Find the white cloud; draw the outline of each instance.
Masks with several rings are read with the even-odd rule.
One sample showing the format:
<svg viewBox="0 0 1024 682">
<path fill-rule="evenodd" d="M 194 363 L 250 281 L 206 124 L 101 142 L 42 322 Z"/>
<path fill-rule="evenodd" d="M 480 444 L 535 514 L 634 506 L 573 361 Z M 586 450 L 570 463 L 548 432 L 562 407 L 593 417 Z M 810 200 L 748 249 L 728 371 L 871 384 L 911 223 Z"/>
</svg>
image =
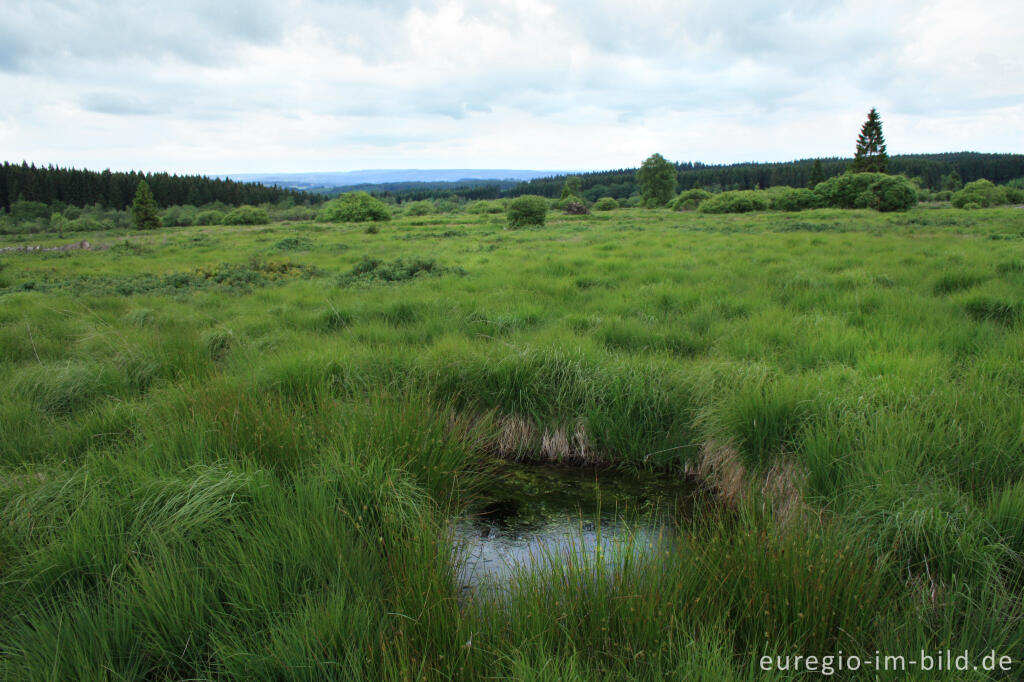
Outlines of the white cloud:
<svg viewBox="0 0 1024 682">
<path fill-rule="evenodd" d="M 866 0 L 716 3 L 709 0 L 495 0 L 487 3 L 463 0 L 178 2 L 15 0 L 6 3 L 0 40 L 0 140 L 8 160 L 107 167 L 209 172 L 339 170 L 369 167 L 468 167 L 601 168 L 634 165 L 655 150 L 675 159 L 721 162 L 848 154 L 867 108 L 880 107 L 891 153 L 959 150 L 1020 151 L 1023 145 L 1024 84 L 1018 77 L 1024 64 L 1017 33 L 1024 12 L 1015 0 L 963 3 Z"/>
</svg>

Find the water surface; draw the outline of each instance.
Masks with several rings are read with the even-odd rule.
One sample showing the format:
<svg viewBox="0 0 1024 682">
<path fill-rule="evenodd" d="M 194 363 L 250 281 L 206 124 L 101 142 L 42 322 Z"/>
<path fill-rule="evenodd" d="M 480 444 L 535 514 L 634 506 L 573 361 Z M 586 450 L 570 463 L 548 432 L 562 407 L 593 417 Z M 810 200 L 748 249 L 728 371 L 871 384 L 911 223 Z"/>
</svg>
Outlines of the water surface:
<svg viewBox="0 0 1024 682">
<path fill-rule="evenodd" d="M 549 465 L 502 463 L 493 484 L 467 514 L 452 521 L 457 546 L 458 578 L 462 590 L 499 589 L 509 583 L 515 572 L 535 570 L 554 563 L 588 561 L 590 566 L 599 547 L 606 566 L 625 553 L 640 557 L 672 541 L 676 522 L 685 516 L 692 504 L 694 489 L 691 483 L 675 476 L 651 474 L 633 475 L 613 470 Z"/>
</svg>

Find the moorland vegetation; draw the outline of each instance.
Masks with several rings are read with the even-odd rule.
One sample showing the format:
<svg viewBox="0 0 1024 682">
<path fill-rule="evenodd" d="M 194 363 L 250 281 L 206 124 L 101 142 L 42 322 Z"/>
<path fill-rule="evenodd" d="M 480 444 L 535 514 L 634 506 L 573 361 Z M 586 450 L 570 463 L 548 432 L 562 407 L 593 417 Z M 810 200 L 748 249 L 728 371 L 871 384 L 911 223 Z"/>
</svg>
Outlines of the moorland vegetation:
<svg viewBox="0 0 1024 682">
<path fill-rule="evenodd" d="M 1010 207 L 960 209 L 919 206 L 903 212 L 826 208 L 741 214 L 626 208 L 568 217 L 547 206 L 545 225 L 508 231 L 506 215 L 486 211 L 396 216 L 369 234 L 363 222 L 282 221 L 256 226 L 125 228 L 82 233 L 97 248 L 66 253 L 0 253 L 0 652 L 0 678 L 14 679 L 154 678 L 159 679 L 377 679 L 598 678 L 792 679 L 789 673 L 761 673 L 758 656 L 791 652 L 1019 651 L 1024 643 L 1024 486 L 1021 388 L 1024 384 L 1024 210 Z M 490 461 L 547 457 L 697 478 L 709 496 L 694 517 L 681 519 L 678 547 L 642 562 L 623 556 L 612 573 L 595 572 L 587 556 L 515 580 L 500 602 L 460 597 L 447 520 L 487 489 Z M 56 232 L 32 238 L 60 244 Z"/>
</svg>

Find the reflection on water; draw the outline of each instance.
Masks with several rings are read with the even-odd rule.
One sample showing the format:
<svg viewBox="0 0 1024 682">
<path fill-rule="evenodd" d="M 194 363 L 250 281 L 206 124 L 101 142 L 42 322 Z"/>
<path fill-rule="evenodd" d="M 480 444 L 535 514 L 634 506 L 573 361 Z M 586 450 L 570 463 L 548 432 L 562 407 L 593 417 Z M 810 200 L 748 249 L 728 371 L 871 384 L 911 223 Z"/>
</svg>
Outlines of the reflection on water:
<svg viewBox="0 0 1024 682">
<path fill-rule="evenodd" d="M 683 480 L 650 474 L 637 477 L 612 471 L 544 465 L 506 464 L 487 495 L 467 515 L 453 520 L 460 586 L 465 590 L 474 590 L 484 586 L 501 589 L 517 571 L 532 570 L 560 562 L 596 564 L 593 560 L 598 548 L 606 565 L 625 556 L 641 556 L 671 540 L 674 521 L 687 511 L 693 495 L 693 487 Z"/>
</svg>

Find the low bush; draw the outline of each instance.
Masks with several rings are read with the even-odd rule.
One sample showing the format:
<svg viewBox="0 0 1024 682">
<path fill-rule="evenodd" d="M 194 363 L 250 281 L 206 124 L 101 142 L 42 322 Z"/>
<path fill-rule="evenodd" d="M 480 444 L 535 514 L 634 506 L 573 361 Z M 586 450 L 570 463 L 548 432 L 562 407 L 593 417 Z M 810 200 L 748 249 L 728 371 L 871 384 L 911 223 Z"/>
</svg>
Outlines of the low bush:
<svg viewBox="0 0 1024 682">
<path fill-rule="evenodd" d="M 213 209 L 200 211 L 196 216 L 194 224 L 198 226 L 220 225 L 224 223 L 225 216 L 224 212 Z"/>
<path fill-rule="evenodd" d="M 597 211 L 607 211 L 619 208 L 619 202 L 615 199 L 611 197 L 602 197 L 594 204 L 593 208 Z"/>
<path fill-rule="evenodd" d="M 701 212 L 716 214 L 729 213 L 742 213 L 767 210 L 770 208 L 770 200 L 765 192 L 747 190 L 722 192 L 700 203 Z"/>
<path fill-rule="evenodd" d="M 515 229 L 528 226 L 541 226 L 545 224 L 548 207 L 548 200 L 543 197 L 534 195 L 523 195 L 510 201 L 507 210 L 508 227 Z"/>
<path fill-rule="evenodd" d="M 252 225 L 265 224 L 269 222 L 269 218 L 266 210 L 254 206 L 244 205 L 236 208 L 227 213 L 223 218 L 223 224 L 228 225 Z"/>
<path fill-rule="evenodd" d="M 325 203 L 319 212 L 316 219 L 321 222 L 352 222 L 385 221 L 390 220 L 391 216 L 389 209 L 384 203 L 365 192 L 359 191 L 348 193 Z"/>
<path fill-rule="evenodd" d="M 466 207 L 466 212 L 472 214 L 499 214 L 505 212 L 506 208 L 506 202 L 499 200 L 480 200 L 471 203 Z"/>
<path fill-rule="evenodd" d="M 712 193 L 700 188 L 694 188 L 681 193 L 669 203 L 669 207 L 676 211 L 695 210 L 703 202 L 712 197 Z"/>
</svg>

